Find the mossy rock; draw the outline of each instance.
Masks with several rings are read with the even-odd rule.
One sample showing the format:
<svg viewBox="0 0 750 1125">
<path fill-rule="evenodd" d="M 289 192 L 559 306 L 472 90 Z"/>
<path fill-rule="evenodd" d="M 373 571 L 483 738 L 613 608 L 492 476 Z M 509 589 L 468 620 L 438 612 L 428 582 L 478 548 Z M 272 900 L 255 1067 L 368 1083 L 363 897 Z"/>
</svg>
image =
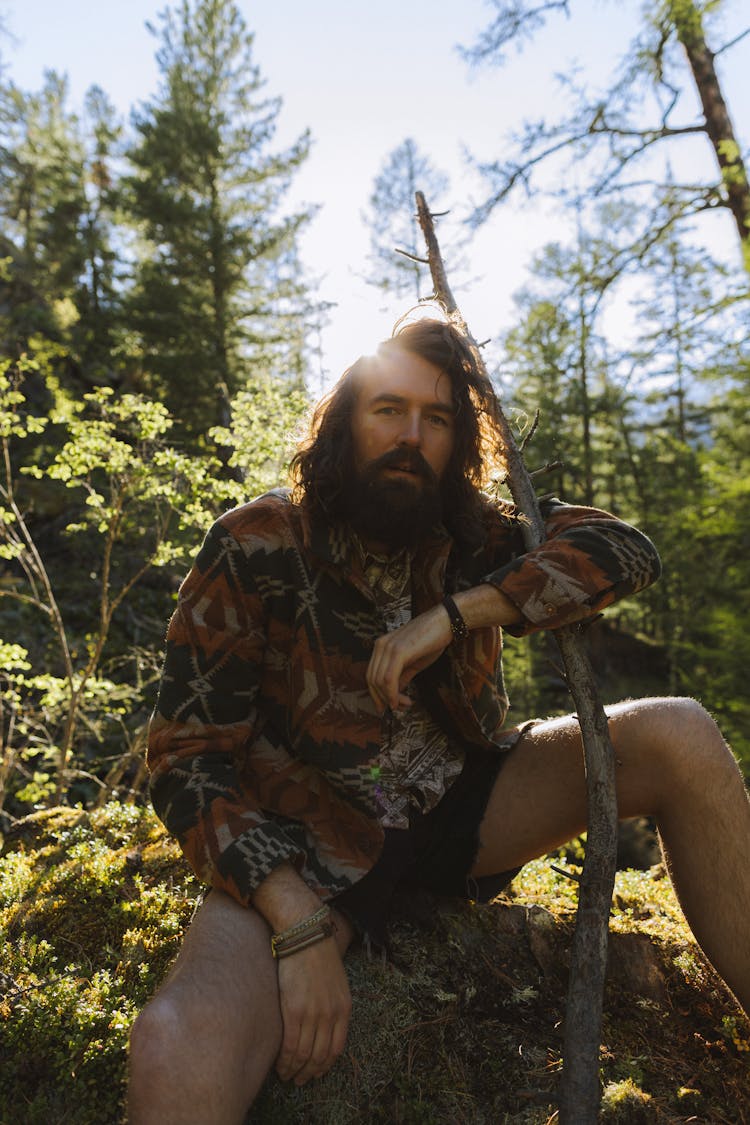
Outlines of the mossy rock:
<svg viewBox="0 0 750 1125">
<path fill-rule="evenodd" d="M 346 960 L 355 1003 L 346 1053 L 327 1077 L 300 1090 L 270 1078 L 249 1119 L 259 1125 L 309 1125 L 450 1123 L 547 1122 L 555 1110 L 568 960 L 575 910 L 575 884 L 542 861 L 528 866 L 507 895 L 486 906 L 417 897 L 403 903 L 393 932 L 392 955 L 386 964 L 355 949 Z M 0 1122 L 16 1125 L 112 1125 L 122 1122 L 127 1036 L 133 1017 L 158 985 L 174 955 L 193 910 L 198 888 L 175 847 L 149 809 L 113 804 L 97 811 L 53 810 L 24 819 L 8 836 L 0 863 L 0 1015 L 3 1021 L 3 1064 L 0 1070 Z M 750 1031 L 741 1013 L 689 938 L 667 880 L 653 873 L 620 872 L 616 890 L 603 1033 L 603 1120 L 679 1122 L 693 1115 L 706 1122 L 745 1122 L 750 1088 Z"/>
</svg>

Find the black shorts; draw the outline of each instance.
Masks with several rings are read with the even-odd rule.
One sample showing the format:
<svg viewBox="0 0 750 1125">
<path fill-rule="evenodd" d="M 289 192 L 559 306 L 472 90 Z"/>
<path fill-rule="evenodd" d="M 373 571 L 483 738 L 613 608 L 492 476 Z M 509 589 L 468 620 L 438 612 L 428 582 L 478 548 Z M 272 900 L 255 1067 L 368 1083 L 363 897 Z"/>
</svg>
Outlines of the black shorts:
<svg viewBox="0 0 750 1125">
<path fill-rule="evenodd" d="M 408 829 L 386 829 L 384 847 L 374 867 L 357 883 L 331 900 L 330 905 L 341 911 L 352 923 L 360 935 L 376 946 L 386 946 L 386 930 L 394 893 L 401 889 L 424 889 L 437 894 L 485 902 L 499 894 L 519 871 L 521 867 L 487 876 L 472 877 L 470 873 L 479 850 L 479 829 L 496 779 L 506 759 L 504 752 L 471 750 L 466 753 L 463 770 L 436 806 L 425 815 L 413 809 Z M 513 745 L 530 723 L 508 733 L 507 746 Z"/>
</svg>

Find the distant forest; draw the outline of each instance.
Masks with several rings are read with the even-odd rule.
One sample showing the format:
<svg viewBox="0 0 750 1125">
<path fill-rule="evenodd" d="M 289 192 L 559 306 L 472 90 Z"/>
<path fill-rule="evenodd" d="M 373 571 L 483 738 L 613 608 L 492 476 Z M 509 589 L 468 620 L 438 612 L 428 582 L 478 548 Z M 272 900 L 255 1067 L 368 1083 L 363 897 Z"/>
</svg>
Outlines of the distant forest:
<svg viewBox="0 0 750 1125">
<path fill-rule="evenodd" d="M 287 206 L 288 187 L 309 153 L 310 134 L 280 150 L 274 137 L 281 101 L 265 91 L 249 28 L 233 0 L 186 0 L 164 11 L 157 26 L 159 90 L 123 124 L 102 88 L 91 88 L 82 108 L 70 108 L 66 78 L 50 70 L 40 91 L 22 91 L 0 73 L 0 808 L 8 822 L 54 802 L 98 806 L 113 796 L 135 801 L 144 794 L 144 732 L 155 698 L 166 620 L 200 537 L 221 511 L 283 481 L 295 431 L 308 408 L 316 335 L 326 315 L 299 260 L 299 237 L 312 215 Z M 607 508 L 642 527 L 660 547 L 665 575 L 655 587 L 591 627 L 607 697 L 636 692 L 693 694 L 715 714 L 750 774 L 750 340 L 750 195 L 745 159 L 713 63 L 723 45 L 711 40 L 716 3 L 660 0 L 607 94 L 592 100 L 583 89 L 565 120 L 524 124 L 502 161 L 484 166 L 486 198 L 471 218 L 475 230 L 548 160 L 570 159 L 590 173 L 585 186 L 558 198 L 577 215 L 575 238 L 543 247 L 517 300 L 513 328 L 487 347 L 491 368 L 520 433 L 531 437 L 525 455 L 542 491 Z M 415 188 L 434 198 L 450 196 L 450 184 L 411 137 L 383 159 L 369 202 L 371 284 L 409 306 L 431 293 L 413 220 Z M 514 716 L 568 708 L 546 643 L 538 638 L 507 646 Z M 534 27 L 559 5 L 496 2 L 494 19 L 466 56 L 473 67 L 495 60 L 516 36 L 533 40 Z M 720 264 L 694 238 L 691 217 L 719 209 L 737 233 L 737 266 Z M 660 146 L 703 132 L 707 161 L 701 183 L 678 183 Z M 605 304 L 617 291 L 630 295 L 636 325 L 629 345 L 608 337 Z M 681 88 L 697 89 L 703 112 L 697 124 L 680 127 L 671 117 Z M 469 236 L 458 255 L 471 260 Z"/>
</svg>

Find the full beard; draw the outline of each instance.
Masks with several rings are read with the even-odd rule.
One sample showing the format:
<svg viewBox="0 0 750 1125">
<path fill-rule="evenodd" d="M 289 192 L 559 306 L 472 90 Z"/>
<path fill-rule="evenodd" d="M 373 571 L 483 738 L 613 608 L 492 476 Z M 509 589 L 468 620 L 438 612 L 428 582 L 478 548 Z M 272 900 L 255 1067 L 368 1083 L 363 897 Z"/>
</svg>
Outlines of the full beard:
<svg viewBox="0 0 750 1125">
<path fill-rule="evenodd" d="M 363 540 L 381 544 L 391 552 L 402 548 L 413 549 L 442 519 L 442 503 L 438 479 L 420 453 L 413 449 L 402 450 L 396 449 L 369 463 L 362 469 L 347 476 L 340 497 L 340 514 Z M 395 477 L 387 476 L 385 470 L 396 467 L 409 469 L 410 475 Z"/>
</svg>

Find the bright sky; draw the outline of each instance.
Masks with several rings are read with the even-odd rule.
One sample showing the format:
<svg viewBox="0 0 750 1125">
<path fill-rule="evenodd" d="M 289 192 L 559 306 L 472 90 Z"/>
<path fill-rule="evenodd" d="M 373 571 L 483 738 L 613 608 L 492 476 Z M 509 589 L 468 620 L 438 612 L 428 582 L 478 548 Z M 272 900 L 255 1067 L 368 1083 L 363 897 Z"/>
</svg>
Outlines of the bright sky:
<svg viewBox="0 0 750 1125">
<path fill-rule="evenodd" d="M 452 216 L 459 220 L 484 193 L 463 152 L 488 160 L 502 153 L 503 139 L 527 117 L 553 115 L 558 97 L 553 75 L 583 63 L 587 79 L 606 81 L 612 61 L 624 52 L 635 30 L 640 4 L 618 0 L 572 0 L 573 19 L 553 15 L 547 30 L 521 55 L 511 48 L 506 68 L 471 72 L 456 50 L 457 43 L 469 45 L 492 17 L 491 5 L 481 0 L 380 0 L 375 4 L 346 0 L 239 0 L 239 6 L 255 39 L 255 59 L 267 81 L 267 94 L 284 98 L 278 139 L 280 147 L 309 126 L 314 139 L 313 153 L 295 181 L 292 199 L 322 205 L 301 247 L 308 269 L 319 280 L 318 295 L 336 305 L 322 337 L 324 379 L 334 378 L 355 358 L 387 334 L 403 308 L 380 309 L 380 294 L 360 280 L 370 240 L 361 216 L 385 156 L 410 135 L 423 153 L 450 176 Z M 157 42 L 144 26 L 165 6 L 157 0 L 0 0 L 0 17 L 15 40 L 0 47 L 10 77 L 27 91 L 39 88 L 46 67 L 69 74 L 72 108 L 79 108 L 89 85 L 101 85 L 123 115 L 154 92 L 157 76 L 154 55 Z M 512 324 L 512 293 L 524 282 L 533 250 L 564 234 L 554 204 L 519 199 L 482 228 L 468 248 L 469 271 L 474 280 L 457 298 L 476 338 L 496 337 Z M 720 60 L 722 77 L 737 131 L 746 146 L 750 135 L 750 36 Z M 738 259 L 729 215 L 706 219 L 701 232 L 715 251 Z M 746 0 L 727 0 L 726 39 L 734 38 L 747 24 Z M 686 158 L 703 167 L 712 157 L 700 141 Z"/>
</svg>

